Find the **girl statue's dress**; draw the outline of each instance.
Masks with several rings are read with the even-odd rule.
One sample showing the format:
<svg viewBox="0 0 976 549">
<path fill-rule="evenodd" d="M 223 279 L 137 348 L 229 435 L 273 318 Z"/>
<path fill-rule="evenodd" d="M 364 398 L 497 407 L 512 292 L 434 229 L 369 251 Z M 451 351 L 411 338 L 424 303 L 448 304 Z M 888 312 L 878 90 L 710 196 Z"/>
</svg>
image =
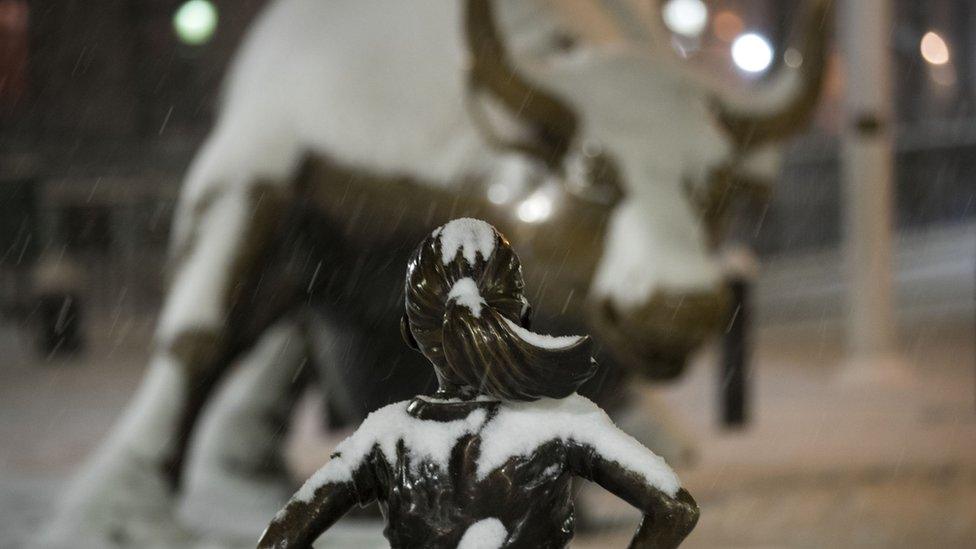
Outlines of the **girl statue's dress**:
<svg viewBox="0 0 976 549">
<path fill-rule="evenodd" d="M 524 297 L 520 263 L 506 240 L 490 225 L 474 219 L 457 219 L 434 231 L 417 249 L 408 265 L 403 332 L 408 343 L 432 361 L 441 389 L 435 394 L 392 404 L 372 413 L 352 436 L 339 445 L 331 460 L 299 490 L 265 530 L 258 547 L 305 548 L 356 504 L 378 502 L 386 519 L 385 534 L 393 548 L 564 548 L 573 536 L 572 477 L 590 479 L 643 512 L 643 518 L 630 547 L 677 547 L 693 528 L 698 518 L 698 506 L 663 460 L 617 428 L 600 408 L 574 391 L 595 372 L 589 337 L 539 335 L 528 330 L 530 309 Z"/>
</svg>

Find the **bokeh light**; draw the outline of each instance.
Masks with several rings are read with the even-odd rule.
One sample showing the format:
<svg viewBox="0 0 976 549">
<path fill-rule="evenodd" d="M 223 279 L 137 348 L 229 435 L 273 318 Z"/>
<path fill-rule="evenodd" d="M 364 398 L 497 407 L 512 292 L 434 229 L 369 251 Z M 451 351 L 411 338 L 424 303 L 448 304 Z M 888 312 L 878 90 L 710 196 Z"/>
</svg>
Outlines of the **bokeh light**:
<svg viewBox="0 0 976 549">
<path fill-rule="evenodd" d="M 771 45 L 765 38 L 758 34 L 754 33 L 748 33 L 742 35 L 735 39 L 732 46 L 732 58 L 736 65 L 742 70 L 751 73 L 756 73 L 764 71 L 770 66 L 773 58 L 773 51 Z"/>
<path fill-rule="evenodd" d="M 500 205 L 508 203 L 511 198 L 512 192 L 511 188 L 503 182 L 496 182 L 489 187 L 487 191 L 487 196 L 490 201 L 495 204 Z"/>
<path fill-rule="evenodd" d="M 744 28 L 743 22 L 739 16 L 732 11 L 724 10 L 717 13 L 713 20 L 713 31 L 717 38 L 725 42 L 731 42 L 739 35 L 743 32 Z"/>
<path fill-rule="evenodd" d="M 929 63 L 936 65 L 942 65 L 948 63 L 950 56 L 948 45 L 940 35 L 932 31 L 928 31 L 922 38 L 920 44 L 920 51 L 923 58 Z"/>
<path fill-rule="evenodd" d="M 793 48 L 788 48 L 784 53 L 783 59 L 786 65 L 791 68 L 797 68 L 801 66 L 803 62 L 803 56 L 797 49 Z"/>
<path fill-rule="evenodd" d="M 527 223 L 537 223 L 548 219 L 552 213 L 553 209 L 552 199 L 542 191 L 538 191 L 518 205 L 517 214 L 520 220 Z"/>
<path fill-rule="evenodd" d="M 14 32 L 27 26 L 29 10 L 27 3 L 22 0 L 0 0 L 0 29 L 9 32 Z"/>
<path fill-rule="evenodd" d="M 701 0 L 670 0 L 663 6 L 662 13 L 663 19 L 667 27 L 672 31 L 678 34 L 689 37 L 697 37 L 703 32 L 707 24 L 708 16 L 708 9 Z"/>
<path fill-rule="evenodd" d="M 188 0 L 174 13 L 173 24 L 177 37 L 183 42 L 190 45 L 200 45 L 210 41 L 216 29 L 218 16 L 215 6 L 209 0 Z"/>
</svg>

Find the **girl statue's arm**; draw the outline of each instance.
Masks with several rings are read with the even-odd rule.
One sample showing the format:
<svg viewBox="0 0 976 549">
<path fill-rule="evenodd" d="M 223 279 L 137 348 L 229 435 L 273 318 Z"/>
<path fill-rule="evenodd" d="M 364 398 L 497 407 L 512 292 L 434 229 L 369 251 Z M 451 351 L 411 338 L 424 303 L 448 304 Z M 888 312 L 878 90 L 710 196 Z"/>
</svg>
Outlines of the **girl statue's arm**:
<svg viewBox="0 0 976 549">
<path fill-rule="evenodd" d="M 289 549 L 310 548 L 315 540 L 356 504 L 365 505 L 375 499 L 377 481 L 373 464 L 378 452 L 374 451 L 351 468 L 339 453 L 334 454 L 331 460 L 311 478 L 274 518 L 261 537 L 258 544 L 258 549 Z"/>
<path fill-rule="evenodd" d="M 699 508 L 690 494 L 682 487 L 673 497 L 648 483 L 643 476 L 600 454 L 594 447 L 584 444 L 571 444 L 569 454 L 571 466 L 579 476 L 591 480 L 643 512 L 642 521 L 629 546 L 633 548 L 677 548 L 695 526 L 699 516 Z"/>
<path fill-rule="evenodd" d="M 318 537 L 356 504 L 358 500 L 357 493 L 352 481 L 326 484 L 318 488 L 310 501 L 304 501 L 293 497 L 282 511 L 278 513 L 263 533 L 258 543 L 258 549 L 287 549 L 309 548 Z"/>
</svg>

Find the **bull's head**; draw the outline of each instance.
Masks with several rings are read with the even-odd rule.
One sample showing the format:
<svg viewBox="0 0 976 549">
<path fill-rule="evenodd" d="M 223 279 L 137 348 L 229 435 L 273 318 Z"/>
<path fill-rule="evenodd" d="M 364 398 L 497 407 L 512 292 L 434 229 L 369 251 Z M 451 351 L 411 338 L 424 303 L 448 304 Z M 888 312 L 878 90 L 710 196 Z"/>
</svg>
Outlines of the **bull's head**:
<svg viewBox="0 0 976 549">
<path fill-rule="evenodd" d="M 686 358 L 723 321 L 726 301 L 717 266 L 708 251 L 718 240 L 730 202 L 738 194 L 760 194 L 773 174 L 753 167 L 752 156 L 801 127 L 811 115 L 820 87 L 826 51 L 823 28 L 828 1 L 813 0 L 802 42 L 803 63 L 799 71 L 780 70 L 780 82 L 770 83 L 776 98 L 765 98 L 753 109 L 746 100 L 738 102 L 640 48 L 591 49 L 540 64 L 527 63 L 509 53 L 491 0 L 468 0 L 465 24 L 471 58 L 469 77 L 472 116 L 491 143 L 532 156 L 558 175 L 567 193 L 601 203 L 612 211 L 588 298 L 590 321 L 603 340 L 609 342 L 618 358 L 653 378 L 672 378 L 682 371 Z M 516 120 L 517 124 L 499 122 L 481 97 Z"/>
</svg>

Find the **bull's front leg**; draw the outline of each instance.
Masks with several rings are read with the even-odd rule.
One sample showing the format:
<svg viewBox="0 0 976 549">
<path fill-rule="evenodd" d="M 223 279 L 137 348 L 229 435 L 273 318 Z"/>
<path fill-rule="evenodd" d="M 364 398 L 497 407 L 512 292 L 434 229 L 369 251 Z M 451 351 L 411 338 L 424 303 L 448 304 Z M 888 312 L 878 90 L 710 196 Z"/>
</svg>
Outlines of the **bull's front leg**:
<svg viewBox="0 0 976 549">
<path fill-rule="evenodd" d="M 294 293 L 278 286 L 262 285 L 263 275 L 273 255 L 269 251 L 285 228 L 289 195 L 277 186 L 255 184 L 235 187 L 217 187 L 182 206 L 180 214 L 188 217 L 181 243 L 177 242 L 172 282 L 164 306 L 150 363 L 140 388 L 114 429 L 75 479 L 58 514 L 42 540 L 46 545 L 75 547 L 86 542 L 137 547 L 186 545 L 187 539 L 173 517 L 175 491 L 180 483 L 187 446 L 202 407 L 234 358 L 248 348 L 263 330 L 295 304 Z"/>
<path fill-rule="evenodd" d="M 234 373 L 211 400 L 199 425 L 184 477 L 183 499 L 177 516 L 186 524 L 222 537 L 245 538 L 250 542 L 258 538 L 269 517 L 282 507 L 295 490 L 287 474 L 284 449 L 294 408 L 314 369 L 309 363 L 305 315 L 291 314 L 267 330 L 249 353 L 237 361 Z"/>
</svg>

